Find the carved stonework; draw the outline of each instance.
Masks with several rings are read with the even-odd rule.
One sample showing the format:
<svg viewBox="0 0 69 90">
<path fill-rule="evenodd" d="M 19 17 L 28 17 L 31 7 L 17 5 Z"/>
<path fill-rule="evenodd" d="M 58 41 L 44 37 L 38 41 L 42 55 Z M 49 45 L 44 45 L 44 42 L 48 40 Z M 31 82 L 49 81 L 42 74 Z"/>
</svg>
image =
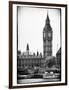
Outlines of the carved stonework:
<svg viewBox="0 0 69 90">
<path fill-rule="evenodd" d="M 43 53 L 45 58 L 48 56 L 52 56 L 52 29 L 50 24 L 50 20 L 48 14 L 47 15 L 47 16 L 45 24 L 43 31 Z"/>
</svg>

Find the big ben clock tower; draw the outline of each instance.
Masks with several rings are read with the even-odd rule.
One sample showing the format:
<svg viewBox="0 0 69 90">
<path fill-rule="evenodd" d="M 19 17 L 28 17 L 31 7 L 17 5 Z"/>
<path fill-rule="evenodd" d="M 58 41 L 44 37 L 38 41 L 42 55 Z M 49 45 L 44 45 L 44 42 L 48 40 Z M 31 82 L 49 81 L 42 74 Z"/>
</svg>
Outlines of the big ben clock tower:
<svg viewBox="0 0 69 90">
<path fill-rule="evenodd" d="M 52 29 L 50 25 L 50 20 L 47 12 L 47 16 L 45 24 L 43 31 L 43 53 L 45 58 L 49 56 L 52 56 Z"/>
</svg>

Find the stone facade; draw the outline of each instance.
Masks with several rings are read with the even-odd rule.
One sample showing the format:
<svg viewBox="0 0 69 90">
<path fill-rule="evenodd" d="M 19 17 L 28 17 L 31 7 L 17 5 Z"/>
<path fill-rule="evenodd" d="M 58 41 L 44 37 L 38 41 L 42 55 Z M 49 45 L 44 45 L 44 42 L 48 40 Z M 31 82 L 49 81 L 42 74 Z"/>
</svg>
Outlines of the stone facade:
<svg viewBox="0 0 69 90">
<path fill-rule="evenodd" d="M 31 54 L 29 51 L 29 45 L 27 44 L 26 52 L 23 52 L 19 57 L 19 53 L 18 56 L 18 68 L 22 68 L 27 67 L 33 68 L 34 66 L 37 67 L 42 67 L 43 65 L 44 59 L 42 55 L 42 53 L 40 53 L 37 51 L 36 55 L 35 53 Z"/>
<path fill-rule="evenodd" d="M 60 69 L 61 65 L 61 48 L 57 51 L 56 56 L 57 61 L 57 65 Z"/>
<path fill-rule="evenodd" d="M 43 49 L 44 57 L 47 58 L 48 56 L 52 56 L 52 29 L 50 24 L 50 20 L 48 14 L 47 15 L 47 16 L 44 29 L 43 30 Z"/>
</svg>

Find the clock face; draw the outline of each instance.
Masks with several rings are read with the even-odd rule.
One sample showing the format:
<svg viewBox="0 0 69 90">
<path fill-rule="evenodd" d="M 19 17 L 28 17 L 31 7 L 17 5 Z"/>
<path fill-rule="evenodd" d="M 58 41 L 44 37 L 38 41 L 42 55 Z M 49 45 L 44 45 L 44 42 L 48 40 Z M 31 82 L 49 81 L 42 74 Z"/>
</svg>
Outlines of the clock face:
<svg viewBox="0 0 69 90">
<path fill-rule="evenodd" d="M 48 37 L 51 37 L 51 33 L 48 33 Z"/>
</svg>

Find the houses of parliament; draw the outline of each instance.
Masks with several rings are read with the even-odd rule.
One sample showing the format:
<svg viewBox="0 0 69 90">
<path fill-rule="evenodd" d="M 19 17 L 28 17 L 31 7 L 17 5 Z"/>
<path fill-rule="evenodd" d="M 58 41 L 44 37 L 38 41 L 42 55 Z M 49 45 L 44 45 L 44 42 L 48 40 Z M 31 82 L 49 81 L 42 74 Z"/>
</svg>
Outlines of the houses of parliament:
<svg viewBox="0 0 69 90">
<path fill-rule="evenodd" d="M 41 52 L 40 54 L 37 50 L 37 52 L 32 54 L 30 53 L 29 44 L 27 44 L 26 48 L 26 52 L 21 53 L 19 50 L 18 52 L 17 56 L 18 54 L 17 61 L 17 66 L 18 68 L 29 67 L 33 67 L 38 66 L 39 67 L 43 67 L 44 64 L 47 59 L 52 59 L 49 57 L 52 57 L 52 47 L 53 33 L 52 28 L 50 24 L 50 20 L 48 14 L 47 12 L 47 17 L 45 21 L 45 25 L 43 29 L 43 56 Z M 59 61 L 60 63 L 60 60 Z"/>
</svg>

